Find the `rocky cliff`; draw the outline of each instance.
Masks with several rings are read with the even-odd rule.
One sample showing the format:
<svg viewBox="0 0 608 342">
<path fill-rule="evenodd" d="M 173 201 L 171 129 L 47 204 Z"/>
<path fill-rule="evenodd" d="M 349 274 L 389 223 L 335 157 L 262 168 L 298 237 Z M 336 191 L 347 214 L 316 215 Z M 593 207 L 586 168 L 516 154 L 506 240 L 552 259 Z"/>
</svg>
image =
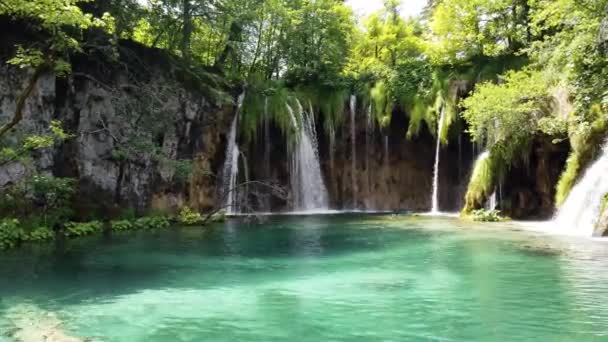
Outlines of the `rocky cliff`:
<svg viewBox="0 0 608 342">
<path fill-rule="evenodd" d="M 106 215 L 130 207 L 139 211 L 150 209 L 174 209 L 186 203 L 202 210 L 209 209 L 215 205 L 215 184 L 210 175 L 215 174 L 223 158 L 222 143 L 226 117 L 230 116 L 232 106 L 209 98 L 201 89 L 184 77 L 184 71 L 172 66 L 171 61 L 159 51 L 142 47 L 131 43 L 123 43 L 119 46 L 122 58 L 112 61 L 103 56 L 73 59 L 73 72 L 68 77 L 59 77 L 50 72 L 43 75 L 26 103 L 23 120 L 11 136 L 46 132 L 52 120 L 60 120 L 66 130 L 76 136 L 59 146 L 36 153 L 32 163 L 15 162 L 0 168 L 0 187 L 15 182 L 35 172 L 39 172 L 78 179 L 80 192 L 78 204 L 84 216 Z M 17 97 L 28 77 L 28 72 L 2 64 L 0 68 L 0 120 L 4 121 L 12 115 Z M 195 172 L 189 177 L 180 177 L 178 162 L 193 159 Z"/>
</svg>

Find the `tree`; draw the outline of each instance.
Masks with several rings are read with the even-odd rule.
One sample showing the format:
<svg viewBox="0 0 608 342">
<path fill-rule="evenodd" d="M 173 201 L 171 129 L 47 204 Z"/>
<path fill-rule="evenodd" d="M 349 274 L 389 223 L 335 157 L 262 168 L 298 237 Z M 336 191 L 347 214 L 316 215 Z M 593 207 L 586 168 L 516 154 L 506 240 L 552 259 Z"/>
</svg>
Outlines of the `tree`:
<svg viewBox="0 0 608 342">
<path fill-rule="evenodd" d="M 530 39 L 529 12 L 528 0 L 444 0 L 434 5 L 429 24 L 430 31 L 427 39 L 428 53 L 433 61 L 437 63 L 460 63 L 478 55 L 487 56 L 494 56 L 516 52 Z"/>
<path fill-rule="evenodd" d="M 15 57 L 8 62 L 21 68 L 30 68 L 34 70 L 29 79 L 25 88 L 17 98 L 15 111 L 9 121 L 0 126 L 0 139 L 22 120 L 25 103 L 32 92 L 40 76 L 48 70 L 52 70 L 61 75 L 69 73 L 71 69 L 69 59 L 71 53 L 80 51 L 79 35 L 85 30 L 94 27 L 105 27 L 112 20 L 107 14 L 102 18 L 96 18 L 89 14 L 84 13 L 79 6 L 82 0 L 40 0 L 36 1 L 20 0 L 9 0 L 2 2 L 0 8 L 0 15 L 5 15 L 14 19 L 32 21 L 38 23 L 46 37 L 43 42 L 32 42 L 34 46 L 27 47 L 19 46 Z"/>
<path fill-rule="evenodd" d="M 543 79 L 543 73 L 536 71 L 522 71 L 518 72 L 510 71 L 503 78 L 503 82 L 499 84 L 488 82 L 477 85 L 475 91 L 467 98 L 463 100 L 462 105 L 465 110 L 462 114 L 469 125 L 469 131 L 474 141 L 486 145 L 488 149 L 492 149 L 493 158 L 502 159 L 503 164 L 510 164 L 514 157 L 523 151 L 538 131 L 540 119 L 551 114 L 551 98 L 548 90 L 550 85 Z"/>
</svg>

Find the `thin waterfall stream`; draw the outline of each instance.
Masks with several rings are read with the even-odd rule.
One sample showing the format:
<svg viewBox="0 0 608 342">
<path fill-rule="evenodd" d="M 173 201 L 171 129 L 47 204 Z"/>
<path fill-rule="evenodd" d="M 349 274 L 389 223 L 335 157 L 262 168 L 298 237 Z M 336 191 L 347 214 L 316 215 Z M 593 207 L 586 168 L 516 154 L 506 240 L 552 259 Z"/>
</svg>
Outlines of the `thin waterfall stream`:
<svg viewBox="0 0 608 342">
<path fill-rule="evenodd" d="M 225 155 L 225 160 L 223 168 L 222 191 L 221 191 L 224 201 L 224 207 L 228 215 L 238 213 L 238 190 L 237 186 L 238 174 L 238 164 L 240 153 L 238 145 L 236 141 L 237 135 L 238 123 L 240 111 L 245 97 L 245 93 L 243 93 L 238 96 L 236 113 L 235 113 L 227 139 L 227 145 Z"/>
<path fill-rule="evenodd" d="M 356 113 L 356 107 L 357 99 L 355 95 L 351 95 L 350 100 L 350 116 L 351 146 L 351 169 L 352 203 L 352 209 L 357 209 L 357 192 L 356 169 L 356 123 L 355 119 Z"/>
<path fill-rule="evenodd" d="M 371 136 L 374 131 L 372 113 L 372 105 L 370 104 L 368 108 L 366 121 L 365 132 L 365 161 L 366 183 L 366 194 L 368 198 L 371 197 L 372 192 L 371 183 L 372 185 L 370 166 L 370 156 L 371 152 L 370 145 Z M 370 203 L 366 203 L 366 209 L 370 209 Z"/>
<path fill-rule="evenodd" d="M 441 138 L 441 134 L 445 117 L 445 107 L 442 107 L 438 124 L 437 131 L 437 137 L 434 168 L 433 174 L 432 197 L 432 206 L 431 213 L 439 213 L 440 210 L 439 205 L 439 174 L 440 158 Z"/>
</svg>

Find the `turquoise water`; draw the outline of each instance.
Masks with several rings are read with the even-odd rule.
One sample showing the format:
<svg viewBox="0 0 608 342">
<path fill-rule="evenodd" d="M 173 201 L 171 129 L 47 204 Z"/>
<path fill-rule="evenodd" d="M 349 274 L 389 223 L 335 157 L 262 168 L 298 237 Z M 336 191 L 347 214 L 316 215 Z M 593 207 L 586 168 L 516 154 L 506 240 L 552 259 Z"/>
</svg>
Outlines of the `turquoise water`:
<svg viewBox="0 0 608 342">
<path fill-rule="evenodd" d="M 110 341 L 444 341 L 608 341 L 608 242 L 561 237 L 512 230 L 514 226 L 474 224 L 446 218 L 361 216 L 283 217 L 256 224 L 232 222 L 203 229 L 191 228 L 149 233 L 141 232 L 71 241 L 65 245 L 29 247 L 0 254 L 0 331 L 7 335 L 31 325 L 52 326 L 67 335 Z"/>
</svg>

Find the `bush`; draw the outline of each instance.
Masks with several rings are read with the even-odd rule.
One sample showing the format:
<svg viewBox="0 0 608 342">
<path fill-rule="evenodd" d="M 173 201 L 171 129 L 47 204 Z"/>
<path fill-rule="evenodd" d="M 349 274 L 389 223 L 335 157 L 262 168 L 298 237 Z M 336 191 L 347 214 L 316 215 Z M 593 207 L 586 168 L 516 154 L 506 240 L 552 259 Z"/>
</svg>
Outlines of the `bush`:
<svg viewBox="0 0 608 342">
<path fill-rule="evenodd" d="M 65 225 L 65 235 L 69 237 L 77 237 L 89 235 L 101 231 L 103 227 L 102 223 L 98 221 L 93 221 L 89 222 L 83 223 L 70 222 Z"/>
<path fill-rule="evenodd" d="M 19 220 L 15 219 L 2 219 L 0 222 L 0 249 L 7 249 L 15 247 L 19 243 L 23 236 L 23 230 L 19 226 Z"/>
<path fill-rule="evenodd" d="M 204 221 L 200 213 L 194 211 L 190 208 L 188 206 L 184 206 L 180 211 L 178 217 L 178 222 L 185 225 L 193 225 L 200 224 Z"/>
<path fill-rule="evenodd" d="M 76 180 L 71 178 L 60 178 L 43 175 L 35 175 L 4 190 L 0 195 L 0 215 L 15 217 L 20 219 L 23 224 L 34 227 L 38 226 L 51 227 L 55 226 L 67 221 L 73 214 L 72 205 L 73 199 L 76 192 Z M 31 214 L 36 212 L 36 216 Z"/>
<path fill-rule="evenodd" d="M 40 227 L 25 233 L 23 236 L 23 241 L 34 242 L 46 241 L 54 239 L 55 235 L 52 229 L 51 229 L 47 227 Z"/>
<path fill-rule="evenodd" d="M 127 220 L 118 220 L 116 221 L 111 221 L 111 229 L 114 231 L 126 231 L 134 229 L 134 225 L 131 221 Z"/>
<path fill-rule="evenodd" d="M 470 215 L 470 219 L 471 217 L 474 221 L 483 222 L 500 222 L 505 220 L 505 218 L 500 215 L 500 211 L 496 210 L 477 209 L 479 210 L 473 210 Z"/>
<path fill-rule="evenodd" d="M 150 216 L 148 217 L 143 217 L 136 220 L 133 224 L 134 228 L 137 229 L 153 230 L 156 229 L 164 229 L 170 226 L 170 223 L 168 218 L 161 216 Z"/>
</svg>

